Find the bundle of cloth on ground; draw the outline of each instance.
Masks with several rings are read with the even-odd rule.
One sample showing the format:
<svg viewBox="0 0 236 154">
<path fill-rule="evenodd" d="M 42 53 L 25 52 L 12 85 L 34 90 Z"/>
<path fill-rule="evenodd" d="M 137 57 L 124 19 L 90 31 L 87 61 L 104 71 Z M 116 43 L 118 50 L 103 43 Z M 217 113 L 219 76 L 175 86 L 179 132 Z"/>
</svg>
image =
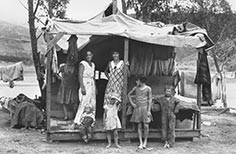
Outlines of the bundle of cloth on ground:
<svg viewBox="0 0 236 154">
<path fill-rule="evenodd" d="M 23 63 L 21 62 L 17 62 L 19 63 L 16 63 L 12 65 L 4 66 L 0 66 L 0 80 L 3 80 L 5 82 L 15 81 L 19 81 L 24 79 L 23 76 Z"/>
<path fill-rule="evenodd" d="M 16 128 L 20 127 L 24 127 L 29 128 L 27 127 L 35 128 L 39 128 L 43 126 L 43 122 L 45 118 L 44 111 L 45 113 L 45 104 L 42 102 L 38 100 L 33 100 L 29 98 L 23 94 L 19 94 L 17 97 L 13 98 L 1 97 L 0 100 L 2 107 L 10 113 L 11 123 L 11 127 Z"/>
</svg>

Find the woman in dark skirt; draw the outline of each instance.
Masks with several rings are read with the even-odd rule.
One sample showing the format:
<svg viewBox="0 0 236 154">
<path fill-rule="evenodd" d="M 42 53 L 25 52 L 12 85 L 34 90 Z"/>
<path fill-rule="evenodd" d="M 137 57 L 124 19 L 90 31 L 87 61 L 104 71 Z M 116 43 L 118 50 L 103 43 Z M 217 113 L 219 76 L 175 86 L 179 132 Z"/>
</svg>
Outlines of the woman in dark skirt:
<svg viewBox="0 0 236 154">
<path fill-rule="evenodd" d="M 64 117 L 65 120 L 68 120 L 68 107 L 69 105 L 73 105 L 74 112 L 76 112 L 76 108 L 75 105 L 77 105 L 78 101 L 78 80 L 77 76 L 78 72 L 76 67 L 68 64 L 67 64 L 64 63 L 60 65 L 59 71 L 61 74 L 61 82 L 58 93 L 57 100 L 58 103 L 63 105 Z"/>
</svg>

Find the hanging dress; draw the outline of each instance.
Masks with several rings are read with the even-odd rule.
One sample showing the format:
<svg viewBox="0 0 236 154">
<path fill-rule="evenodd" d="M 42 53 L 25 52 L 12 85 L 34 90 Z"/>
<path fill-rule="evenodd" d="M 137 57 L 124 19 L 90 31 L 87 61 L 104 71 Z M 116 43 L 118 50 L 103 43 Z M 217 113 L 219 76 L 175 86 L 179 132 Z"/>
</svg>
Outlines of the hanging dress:
<svg viewBox="0 0 236 154">
<path fill-rule="evenodd" d="M 88 105 L 92 107 L 92 111 L 93 117 L 95 120 L 96 104 L 96 93 L 94 77 L 95 65 L 93 62 L 91 67 L 88 63 L 89 62 L 83 61 L 81 61 L 80 64 L 84 66 L 83 79 L 83 83 L 86 91 L 86 95 L 83 95 L 80 87 L 79 92 L 79 97 L 80 103 L 75 117 L 74 122 L 75 123 L 79 125 L 81 124 L 81 117 L 84 111 L 85 107 L 86 106 Z"/>
<path fill-rule="evenodd" d="M 117 64 L 113 63 L 115 62 L 113 61 L 110 62 L 108 67 L 109 71 L 109 78 L 107 86 L 105 92 L 104 101 L 104 105 L 108 104 L 109 100 L 109 94 L 112 92 L 118 93 L 119 94 L 119 98 L 121 99 L 123 88 L 124 71 L 124 62 L 123 60 L 119 60 L 121 61 Z"/>
</svg>

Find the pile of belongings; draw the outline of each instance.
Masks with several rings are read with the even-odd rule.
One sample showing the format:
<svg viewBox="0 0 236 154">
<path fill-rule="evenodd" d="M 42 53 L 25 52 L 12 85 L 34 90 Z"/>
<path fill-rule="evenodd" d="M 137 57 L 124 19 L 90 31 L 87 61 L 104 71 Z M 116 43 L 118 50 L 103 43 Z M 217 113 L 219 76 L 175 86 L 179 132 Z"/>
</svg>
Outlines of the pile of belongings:
<svg viewBox="0 0 236 154">
<path fill-rule="evenodd" d="M 10 89 L 11 88 L 15 87 L 14 86 L 14 82 L 12 81 L 20 81 L 24 80 L 23 75 L 23 63 L 21 62 L 17 62 L 19 63 L 16 63 L 12 65 L 4 66 L 0 66 L 0 80 L 2 80 L 4 82 L 9 82 Z"/>
<path fill-rule="evenodd" d="M 3 109 L 7 110 L 10 114 L 11 122 L 11 127 L 14 128 L 23 128 L 21 127 L 30 128 L 34 128 L 38 129 L 39 128 L 43 128 L 45 125 L 45 108 L 46 104 L 41 101 L 40 99 L 36 100 L 33 100 L 29 98 L 23 94 L 19 94 L 17 97 L 12 99 L 12 98 L 1 97 L 0 99 L 0 103 L 1 103 Z"/>
</svg>

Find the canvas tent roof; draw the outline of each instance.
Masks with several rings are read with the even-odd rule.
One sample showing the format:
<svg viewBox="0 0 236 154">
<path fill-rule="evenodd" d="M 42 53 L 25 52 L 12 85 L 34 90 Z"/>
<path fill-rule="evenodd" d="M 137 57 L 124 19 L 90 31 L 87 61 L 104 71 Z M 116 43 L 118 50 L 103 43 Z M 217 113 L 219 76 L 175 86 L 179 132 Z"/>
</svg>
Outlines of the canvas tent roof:
<svg viewBox="0 0 236 154">
<path fill-rule="evenodd" d="M 173 32 L 174 28 L 180 25 L 165 25 L 161 27 L 154 25 L 148 24 L 130 17 L 118 11 L 118 13 L 107 17 L 101 18 L 94 18 L 90 20 L 86 21 L 59 20 L 58 19 L 51 22 L 51 26 L 50 33 L 56 34 L 57 33 L 62 32 L 68 35 L 76 34 L 77 35 L 84 35 L 88 36 L 95 35 L 103 35 L 101 36 L 113 35 L 120 36 L 147 43 L 162 45 L 166 46 L 183 47 L 198 48 L 203 47 L 207 45 L 209 47 L 213 45 L 212 41 L 210 39 L 207 34 L 206 30 L 200 28 L 190 23 L 186 24 L 191 28 L 185 29 L 187 30 L 183 32 L 175 35 L 170 34 Z M 79 48 L 83 43 L 78 46 Z"/>
</svg>

